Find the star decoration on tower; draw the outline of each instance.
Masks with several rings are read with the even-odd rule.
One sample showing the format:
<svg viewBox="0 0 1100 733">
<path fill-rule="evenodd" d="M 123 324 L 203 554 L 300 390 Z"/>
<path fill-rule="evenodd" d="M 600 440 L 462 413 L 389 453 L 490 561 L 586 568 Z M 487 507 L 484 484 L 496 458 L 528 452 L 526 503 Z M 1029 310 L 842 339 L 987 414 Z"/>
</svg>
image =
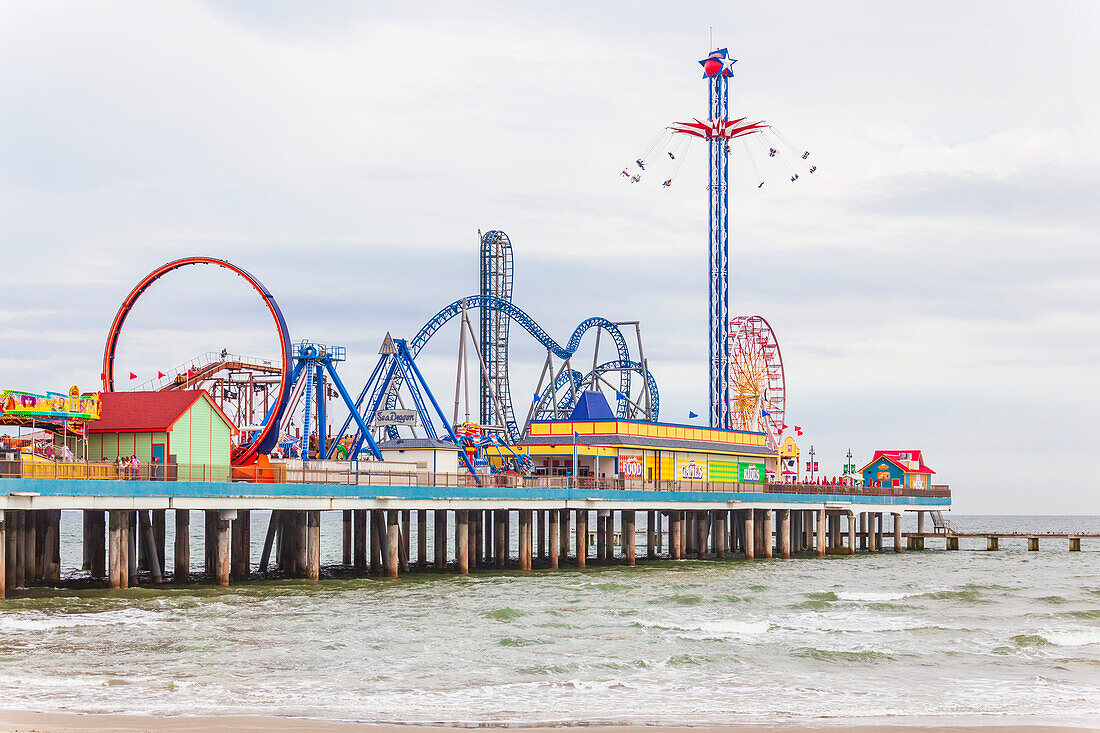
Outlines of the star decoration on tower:
<svg viewBox="0 0 1100 733">
<path fill-rule="evenodd" d="M 713 51 L 709 54 L 707 58 L 699 61 L 704 70 L 703 78 L 715 76 L 732 76 L 732 66 L 737 60 L 729 57 L 728 48 L 724 48 Z"/>
</svg>

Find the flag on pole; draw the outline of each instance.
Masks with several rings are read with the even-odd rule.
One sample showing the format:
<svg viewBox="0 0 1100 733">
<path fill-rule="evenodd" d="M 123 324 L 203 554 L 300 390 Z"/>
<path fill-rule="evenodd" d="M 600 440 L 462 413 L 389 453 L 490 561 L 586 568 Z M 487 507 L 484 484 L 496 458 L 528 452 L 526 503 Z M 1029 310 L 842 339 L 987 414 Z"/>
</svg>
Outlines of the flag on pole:
<svg viewBox="0 0 1100 733">
<path fill-rule="evenodd" d="M 136 379 L 137 377 L 137 375 L 132 372 L 129 373 L 129 378 L 131 381 Z"/>
<path fill-rule="evenodd" d="M 772 414 L 765 410 L 761 410 L 762 417 L 763 416 L 770 417 L 771 415 Z"/>
<path fill-rule="evenodd" d="M 628 398 L 620 392 L 616 390 L 616 396 L 617 400 L 621 401 L 623 400 L 627 400 Z"/>
<path fill-rule="evenodd" d="M 693 412 L 694 411 L 689 411 L 689 416 L 688 414 L 689 419 L 693 419 L 698 417 L 697 413 Z"/>
<path fill-rule="evenodd" d="M 158 371 L 158 379 L 162 379 L 166 377 L 165 373 Z"/>
<path fill-rule="evenodd" d="M 802 430 L 800 426 L 795 425 L 794 428 L 796 432 L 796 434 L 800 436 L 803 434 Z"/>
<path fill-rule="evenodd" d="M 540 398 L 538 394 L 533 394 L 533 402 L 537 402 L 541 399 Z"/>
</svg>

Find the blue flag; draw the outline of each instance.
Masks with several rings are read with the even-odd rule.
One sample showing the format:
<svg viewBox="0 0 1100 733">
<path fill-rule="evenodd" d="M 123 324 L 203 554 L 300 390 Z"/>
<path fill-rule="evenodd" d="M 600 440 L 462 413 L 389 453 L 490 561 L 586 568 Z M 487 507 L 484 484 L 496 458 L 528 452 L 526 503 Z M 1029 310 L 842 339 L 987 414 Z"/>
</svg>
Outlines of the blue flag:
<svg viewBox="0 0 1100 733">
<path fill-rule="evenodd" d="M 538 394 L 534 394 L 533 397 L 533 402 L 537 402 L 540 400 L 540 396 Z"/>
<path fill-rule="evenodd" d="M 693 419 L 698 417 L 698 416 L 695 412 L 691 411 L 689 411 L 689 419 Z"/>
<path fill-rule="evenodd" d="M 770 417 L 771 415 L 772 414 L 765 410 L 761 410 L 761 414 L 764 416 L 766 416 Z"/>
<path fill-rule="evenodd" d="M 628 398 L 620 392 L 616 390 L 616 396 L 617 400 L 627 400 Z"/>
</svg>

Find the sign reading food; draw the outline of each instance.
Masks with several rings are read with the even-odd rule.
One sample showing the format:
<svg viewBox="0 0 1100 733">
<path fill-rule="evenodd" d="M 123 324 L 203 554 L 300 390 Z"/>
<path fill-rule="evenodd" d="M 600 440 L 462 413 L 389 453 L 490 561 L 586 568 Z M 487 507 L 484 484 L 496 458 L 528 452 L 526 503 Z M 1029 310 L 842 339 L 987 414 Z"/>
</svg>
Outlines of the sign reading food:
<svg viewBox="0 0 1100 733">
<path fill-rule="evenodd" d="M 645 471 L 644 465 L 640 456 L 620 456 L 619 463 L 619 472 L 621 478 L 630 479 L 643 479 Z"/>
</svg>

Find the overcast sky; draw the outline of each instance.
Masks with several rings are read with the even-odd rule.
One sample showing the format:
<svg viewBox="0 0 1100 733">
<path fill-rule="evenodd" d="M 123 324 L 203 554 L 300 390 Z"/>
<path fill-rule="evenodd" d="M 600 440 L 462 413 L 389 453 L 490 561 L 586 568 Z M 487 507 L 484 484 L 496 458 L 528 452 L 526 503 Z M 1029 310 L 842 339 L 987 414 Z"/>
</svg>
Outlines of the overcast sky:
<svg viewBox="0 0 1100 733">
<path fill-rule="evenodd" d="M 516 251 L 515 301 L 562 341 L 585 316 L 642 320 L 649 364 L 660 384 L 663 421 L 685 422 L 689 410 L 706 414 L 706 168 L 702 148 L 691 150 L 672 187 L 629 184 L 617 174 L 669 122 L 706 116 L 706 86 L 697 63 L 713 41 L 739 59 L 730 92 L 732 113 L 773 123 L 787 138 L 812 151 L 818 173 L 756 189 L 744 156 L 736 155 L 731 201 L 731 313 L 763 314 L 778 332 L 786 367 L 789 423 L 802 425 L 827 473 L 839 473 L 848 448 L 862 464 L 874 449 L 920 448 L 964 513 L 1100 513 L 1096 458 L 1100 328 L 1100 195 L 1099 5 L 1092 3 L 395 3 L 257 2 L 227 3 L 0 3 L 0 233 L 3 242 L 0 385 L 34 391 L 96 386 L 107 327 L 125 293 L 147 272 L 171 258 L 200 253 L 230 259 L 264 280 L 286 312 L 292 337 L 348 345 L 350 360 L 341 369 L 353 391 L 366 379 L 385 331 L 411 337 L 439 307 L 477 290 L 477 229 L 506 230 Z M 272 351 L 260 306 L 227 275 L 177 272 L 139 304 L 122 342 L 118 369 L 149 373 L 223 346 L 242 353 Z M 512 393 L 522 406 L 537 376 L 539 351 L 516 337 Z M 454 330 L 423 357 L 443 402 L 453 381 Z"/>
</svg>

